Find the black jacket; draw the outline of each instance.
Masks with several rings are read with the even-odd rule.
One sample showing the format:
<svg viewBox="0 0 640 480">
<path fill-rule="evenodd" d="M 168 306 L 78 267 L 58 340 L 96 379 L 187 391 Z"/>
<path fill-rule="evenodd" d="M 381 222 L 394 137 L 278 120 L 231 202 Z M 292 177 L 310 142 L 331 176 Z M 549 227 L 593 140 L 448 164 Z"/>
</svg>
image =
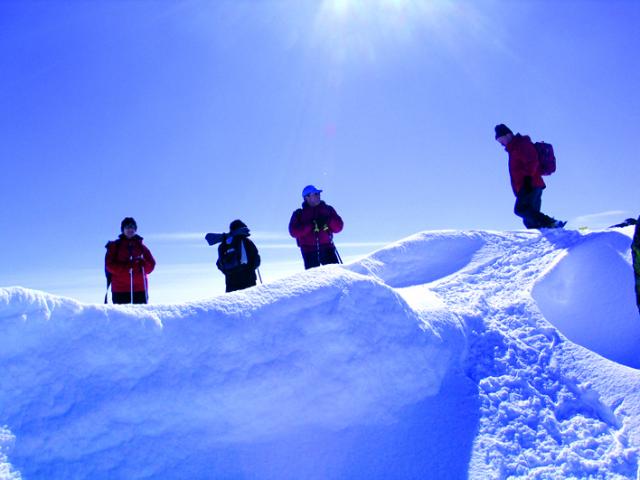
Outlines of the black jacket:
<svg viewBox="0 0 640 480">
<path fill-rule="evenodd" d="M 222 241 L 218 248 L 218 259 L 216 263 L 219 270 L 225 275 L 226 287 L 227 292 L 244 289 L 256 285 L 256 274 L 255 270 L 260 266 L 261 259 L 256 246 L 246 235 L 238 235 L 232 236 L 230 235 Z"/>
</svg>

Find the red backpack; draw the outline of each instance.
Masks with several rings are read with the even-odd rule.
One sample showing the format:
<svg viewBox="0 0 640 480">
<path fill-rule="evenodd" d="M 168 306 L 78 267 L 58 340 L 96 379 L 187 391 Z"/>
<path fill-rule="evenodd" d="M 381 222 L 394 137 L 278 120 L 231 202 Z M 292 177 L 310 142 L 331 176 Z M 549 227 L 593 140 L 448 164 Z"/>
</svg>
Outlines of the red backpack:
<svg viewBox="0 0 640 480">
<path fill-rule="evenodd" d="M 553 149 L 552 145 L 544 142 L 536 142 L 534 145 L 537 151 L 540 168 L 540 174 L 545 176 L 550 175 L 556 171 L 556 160 Z"/>
</svg>

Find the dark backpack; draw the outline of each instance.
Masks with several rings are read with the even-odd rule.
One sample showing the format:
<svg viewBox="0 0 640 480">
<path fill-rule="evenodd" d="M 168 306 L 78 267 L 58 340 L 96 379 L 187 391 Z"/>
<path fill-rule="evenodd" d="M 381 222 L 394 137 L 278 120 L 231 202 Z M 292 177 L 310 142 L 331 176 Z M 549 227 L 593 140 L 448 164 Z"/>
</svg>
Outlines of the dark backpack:
<svg viewBox="0 0 640 480">
<path fill-rule="evenodd" d="M 556 171 L 556 160 L 554 152 L 552 145 L 544 142 L 536 142 L 534 145 L 537 151 L 540 169 L 540 174 L 545 176 L 550 175 Z"/>
<path fill-rule="evenodd" d="M 226 274 L 238 269 L 241 265 L 241 250 L 242 240 L 241 238 L 237 249 L 234 241 L 230 244 L 223 240 L 221 245 L 219 254 L 218 265 L 223 273 Z"/>
</svg>

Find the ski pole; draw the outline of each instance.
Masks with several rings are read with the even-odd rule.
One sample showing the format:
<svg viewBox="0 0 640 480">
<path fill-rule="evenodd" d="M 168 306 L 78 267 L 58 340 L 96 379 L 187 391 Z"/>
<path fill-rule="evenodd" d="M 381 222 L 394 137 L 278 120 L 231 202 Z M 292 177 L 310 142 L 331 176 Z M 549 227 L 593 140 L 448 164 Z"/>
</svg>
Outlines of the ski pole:
<svg viewBox="0 0 640 480">
<path fill-rule="evenodd" d="M 141 266 L 142 274 L 144 282 L 145 298 L 145 304 L 148 303 L 148 289 L 147 280 L 144 267 L 145 266 Z"/>
<path fill-rule="evenodd" d="M 109 289 L 111 282 L 110 274 L 105 268 L 106 280 L 106 290 L 104 300 L 104 304 L 108 304 L 108 295 Z"/>
<path fill-rule="evenodd" d="M 334 244 L 334 250 L 337 258 L 340 264 L 343 264 L 343 262 L 339 253 L 337 249 Z"/>
<path fill-rule="evenodd" d="M 130 276 L 130 303 L 133 304 L 133 265 L 132 246 L 130 242 L 127 247 L 130 255 L 130 272 L 129 270 Z"/>
<path fill-rule="evenodd" d="M 263 282 L 259 268 L 256 268 L 256 272 L 257 272 L 260 283 L 261 284 L 263 284 Z"/>
</svg>

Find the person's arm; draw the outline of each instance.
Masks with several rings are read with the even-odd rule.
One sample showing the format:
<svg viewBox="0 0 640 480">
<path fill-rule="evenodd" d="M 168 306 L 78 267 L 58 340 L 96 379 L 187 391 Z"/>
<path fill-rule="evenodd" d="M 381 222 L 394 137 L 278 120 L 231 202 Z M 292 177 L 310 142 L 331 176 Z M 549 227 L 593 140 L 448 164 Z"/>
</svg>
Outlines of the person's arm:
<svg viewBox="0 0 640 480">
<path fill-rule="evenodd" d="M 524 187 L 525 177 L 530 176 L 529 172 L 528 161 L 525 154 L 521 148 L 517 148 L 510 152 L 509 163 L 509 168 L 511 179 L 512 188 L 515 195 L 518 195 Z"/>
<path fill-rule="evenodd" d="M 120 262 L 117 257 L 118 251 L 118 244 L 115 242 L 110 242 L 107 248 L 107 252 L 105 256 L 105 267 L 107 271 L 113 275 L 128 274 L 130 266 L 130 262 Z"/>
<path fill-rule="evenodd" d="M 149 249 L 143 244 L 142 246 L 143 254 L 143 263 L 146 275 L 150 273 L 155 269 L 156 262 Z"/>
<path fill-rule="evenodd" d="M 250 267 L 255 270 L 260 266 L 261 260 L 258 250 L 254 243 L 251 240 L 247 239 L 245 241 L 245 247 L 247 251 L 247 254 Z"/>
<path fill-rule="evenodd" d="M 339 233 L 344 228 L 344 223 L 341 217 L 337 213 L 333 207 L 329 207 L 329 215 L 327 223 L 329 228 L 332 233 Z"/>
<path fill-rule="evenodd" d="M 221 263 L 221 259 L 223 251 L 223 247 L 225 240 L 223 240 L 218 247 L 218 258 L 216 262 L 216 265 L 219 270 L 223 273 L 224 273 Z"/>
<path fill-rule="evenodd" d="M 303 210 L 299 209 L 293 212 L 289 225 L 289 232 L 291 236 L 297 239 L 302 237 L 311 233 L 313 229 L 313 225 L 311 222 L 307 223 L 302 220 L 302 211 Z"/>
</svg>

